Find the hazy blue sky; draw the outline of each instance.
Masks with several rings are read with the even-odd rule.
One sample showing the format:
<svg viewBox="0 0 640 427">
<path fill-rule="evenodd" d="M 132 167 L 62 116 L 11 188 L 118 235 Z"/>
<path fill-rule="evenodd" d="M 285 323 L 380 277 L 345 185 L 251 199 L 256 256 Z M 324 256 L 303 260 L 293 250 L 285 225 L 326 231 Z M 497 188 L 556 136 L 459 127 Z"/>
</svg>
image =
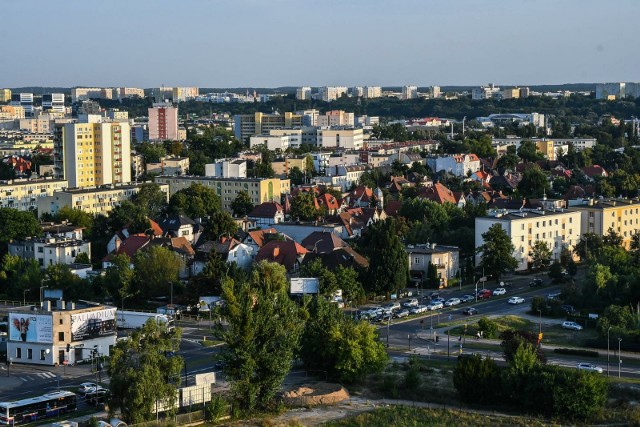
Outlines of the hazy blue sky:
<svg viewBox="0 0 640 427">
<path fill-rule="evenodd" d="M 183 85 L 210 87 L 309 85 L 468 85 L 492 82 L 499 84 L 555 84 L 573 82 L 640 81 L 640 56 L 638 52 L 640 0 L 207 0 L 0 0 L 0 14 L 4 18 L 0 27 L 0 87 L 59 85 L 135 86 L 144 87 Z"/>
</svg>

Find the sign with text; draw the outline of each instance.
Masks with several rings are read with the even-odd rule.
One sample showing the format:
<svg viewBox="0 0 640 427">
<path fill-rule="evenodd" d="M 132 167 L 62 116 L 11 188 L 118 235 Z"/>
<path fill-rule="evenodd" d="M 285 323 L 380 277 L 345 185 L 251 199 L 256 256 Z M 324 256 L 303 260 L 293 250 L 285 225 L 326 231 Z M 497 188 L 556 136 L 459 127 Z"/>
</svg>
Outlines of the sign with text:
<svg viewBox="0 0 640 427">
<path fill-rule="evenodd" d="M 51 315 L 37 315 L 17 313 L 10 313 L 9 318 L 9 327 L 10 331 L 9 338 L 12 341 L 18 341 L 34 343 L 53 343 L 53 324 Z"/>
<path fill-rule="evenodd" d="M 116 308 L 108 308 L 104 309 L 85 312 L 71 315 L 71 337 L 72 341 L 79 341 L 107 335 L 111 335 L 116 333 Z"/>
</svg>

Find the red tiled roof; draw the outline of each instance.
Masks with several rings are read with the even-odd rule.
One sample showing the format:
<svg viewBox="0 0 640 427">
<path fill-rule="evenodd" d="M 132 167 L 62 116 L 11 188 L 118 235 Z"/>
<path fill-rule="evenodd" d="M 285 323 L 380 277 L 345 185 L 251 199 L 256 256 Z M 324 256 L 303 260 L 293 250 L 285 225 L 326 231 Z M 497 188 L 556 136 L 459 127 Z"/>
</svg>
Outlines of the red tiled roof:
<svg viewBox="0 0 640 427">
<path fill-rule="evenodd" d="M 274 240 L 269 242 L 261 248 L 256 256 L 255 261 L 258 262 L 265 260 L 271 262 L 277 263 L 282 265 L 289 271 L 293 270 L 299 255 L 303 255 L 309 252 L 304 247 L 293 241 L 276 241 Z"/>
<path fill-rule="evenodd" d="M 248 233 L 253 240 L 258 246 L 258 247 L 262 247 L 264 244 L 265 235 L 268 234 L 276 234 L 278 233 L 276 229 L 272 228 L 268 228 L 268 229 L 257 230 L 251 231 Z"/>
<path fill-rule="evenodd" d="M 324 206 L 329 210 L 336 210 L 340 208 L 340 204 L 338 200 L 332 195 L 328 193 L 325 193 L 317 197 L 317 202 L 320 206 Z"/>
<path fill-rule="evenodd" d="M 420 191 L 417 197 L 425 198 L 433 201 L 440 204 L 447 202 L 454 204 L 458 203 L 454 194 L 454 193 L 441 183 L 436 183 L 430 187 L 423 187 Z"/>
</svg>

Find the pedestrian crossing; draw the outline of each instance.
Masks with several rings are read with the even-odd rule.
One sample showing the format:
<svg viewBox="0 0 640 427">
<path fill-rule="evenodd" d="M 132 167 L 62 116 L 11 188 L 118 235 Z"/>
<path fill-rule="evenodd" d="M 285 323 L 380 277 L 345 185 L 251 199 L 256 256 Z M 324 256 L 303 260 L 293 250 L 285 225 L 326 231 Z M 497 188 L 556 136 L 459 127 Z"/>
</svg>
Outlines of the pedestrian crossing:
<svg viewBox="0 0 640 427">
<path fill-rule="evenodd" d="M 18 376 L 18 378 L 24 382 L 27 382 L 37 380 L 48 379 L 52 379 L 57 377 L 57 375 L 51 372 L 40 372 L 38 373 L 34 373 L 34 374 Z"/>
</svg>

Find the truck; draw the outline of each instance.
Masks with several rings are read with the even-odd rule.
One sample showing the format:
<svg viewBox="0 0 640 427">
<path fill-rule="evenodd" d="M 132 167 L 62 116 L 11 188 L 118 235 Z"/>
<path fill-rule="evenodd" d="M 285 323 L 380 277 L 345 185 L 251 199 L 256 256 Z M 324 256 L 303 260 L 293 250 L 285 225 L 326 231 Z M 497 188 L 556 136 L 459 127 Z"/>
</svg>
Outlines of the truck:
<svg viewBox="0 0 640 427">
<path fill-rule="evenodd" d="M 154 319 L 159 324 L 164 324 L 171 329 L 173 326 L 173 319 L 169 316 L 164 314 L 150 313 L 146 312 L 128 311 L 118 310 L 116 314 L 117 326 L 120 329 L 135 329 L 140 328 L 150 319 Z"/>
</svg>

